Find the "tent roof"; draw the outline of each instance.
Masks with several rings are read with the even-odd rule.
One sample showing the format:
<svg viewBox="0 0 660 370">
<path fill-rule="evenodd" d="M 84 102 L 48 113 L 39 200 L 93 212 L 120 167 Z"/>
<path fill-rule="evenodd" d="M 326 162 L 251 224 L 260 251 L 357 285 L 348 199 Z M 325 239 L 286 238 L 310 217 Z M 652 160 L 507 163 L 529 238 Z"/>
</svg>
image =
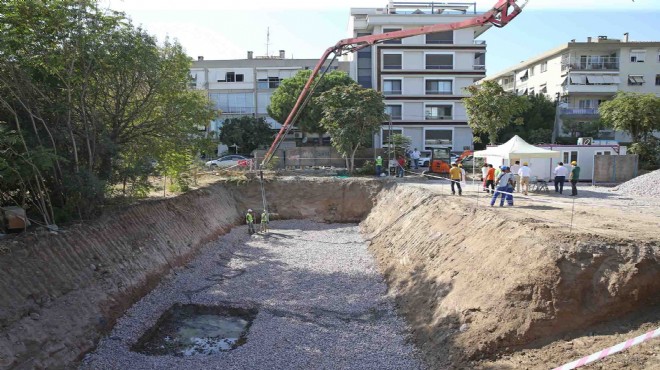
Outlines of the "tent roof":
<svg viewBox="0 0 660 370">
<path fill-rule="evenodd" d="M 560 152 L 541 148 L 535 146 L 527 143 L 523 139 L 516 135 L 507 142 L 498 146 L 488 148 L 485 150 L 475 152 L 473 156 L 482 158 L 490 156 L 497 157 L 501 157 L 505 159 L 537 158 L 555 158 L 560 157 Z"/>
</svg>

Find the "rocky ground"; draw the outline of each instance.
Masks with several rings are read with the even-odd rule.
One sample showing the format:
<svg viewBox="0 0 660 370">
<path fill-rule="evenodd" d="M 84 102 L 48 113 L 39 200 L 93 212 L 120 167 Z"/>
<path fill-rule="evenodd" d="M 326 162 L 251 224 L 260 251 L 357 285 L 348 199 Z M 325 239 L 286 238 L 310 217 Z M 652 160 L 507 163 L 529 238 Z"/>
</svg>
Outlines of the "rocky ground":
<svg viewBox="0 0 660 370">
<path fill-rule="evenodd" d="M 258 369 L 417 369 L 423 367 L 408 337 L 407 325 L 395 313 L 393 300 L 386 296 L 387 288 L 355 225 L 320 224 L 308 221 L 273 222 L 271 231 L 267 236 L 258 235 L 248 238 L 245 226 L 236 228 L 203 251 L 196 260 L 162 282 L 160 286 L 134 305 L 118 323 L 110 335 L 101 341 L 97 350 L 84 358 L 81 369 Z M 154 324 L 161 314 L 175 303 L 230 306 L 258 309 L 258 314 L 249 332 L 246 344 L 234 350 L 214 355 L 200 355 L 188 357 L 150 356 L 131 351 L 131 346 Z"/>
<path fill-rule="evenodd" d="M 641 196 L 646 197 L 660 198 L 660 169 L 638 177 L 617 186 L 617 191 L 625 195 Z"/>
</svg>

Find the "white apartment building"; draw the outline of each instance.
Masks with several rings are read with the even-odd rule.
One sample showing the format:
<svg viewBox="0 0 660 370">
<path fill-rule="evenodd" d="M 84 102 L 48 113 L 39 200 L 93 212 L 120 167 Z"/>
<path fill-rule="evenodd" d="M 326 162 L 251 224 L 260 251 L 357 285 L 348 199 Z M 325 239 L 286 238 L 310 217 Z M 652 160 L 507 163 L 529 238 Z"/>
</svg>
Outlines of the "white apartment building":
<svg viewBox="0 0 660 370">
<path fill-rule="evenodd" d="M 352 57 L 349 74 L 364 87 L 373 88 L 385 95 L 387 109 L 392 121 L 392 133 L 399 133 L 411 138 L 413 146 L 423 150 L 441 147 L 450 147 L 452 151 L 460 152 L 473 147 L 472 131 L 467 124 L 467 115 L 462 100 L 467 93 L 464 89 L 486 76 L 485 63 L 486 43 L 475 39 L 490 27 L 482 27 L 415 36 L 399 40 L 391 40 L 357 52 Z M 352 8 L 349 23 L 349 34 L 353 37 L 383 33 L 441 23 L 448 23 L 470 19 L 476 16 L 476 3 L 445 3 L 419 2 L 411 3 L 390 1 L 385 8 Z M 375 135 L 374 147 L 388 146 L 389 122 L 384 122 L 381 131 Z"/>
<path fill-rule="evenodd" d="M 622 39 L 612 39 L 605 36 L 587 38 L 586 42 L 576 42 L 575 40 L 532 58 L 495 75 L 487 76 L 486 80 L 494 80 L 501 84 L 506 91 L 516 91 L 519 95 L 543 93 L 552 99 L 560 99 L 555 127 L 555 133 L 559 136 L 567 135 L 562 130 L 563 121 L 570 119 L 578 123 L 592 121 L 599 118 L 598 107 L 602 102 L 612 98 L 618 91 L 660 94 L 660 42 L 638 42 L 630 41 L 627 33 Z M 631 139 L 623 133 L 604 129 L 601 133 L 601 139 L 611 139 L 625 142 Z"/>
<path fill-rule="evenodd" d="M 280 50 L 278 56 L 260 57 L 255 57 L 253 52 L 248 51 L 247 59 L 227 60 L 205 60 L 201 57 L 194 61 L 190 71 L 192 80 L 191 87 L 195 89 L 206 91 L 210 99 L 221 112 L 217 119 L 211 122 L 209 129 L 210 133 L 216 134 L 226 119 L 248 115 L 258 117 L 263 117 L 271 126 L 275 130 L 281 127 L 280 123 L 268 116 L 267 110 L 272 94 L 284 79 L 294 76 L 299 70 L 313 69 L 319 60 L 313 59 L 286 59 L 284 50 Z M 284 141 L 283 146 L 295 146 L 295 140 L 302 140 L 300 133 L 292 132 L 290 140 Z M 343 69 L 347 72 L 348 64 L 343 62 L 335 62 L 331 70 L 338 69 L 340 65 L 346 65 Z M 225 151 L 226 147 L 218 150 Z"/>
</svg>

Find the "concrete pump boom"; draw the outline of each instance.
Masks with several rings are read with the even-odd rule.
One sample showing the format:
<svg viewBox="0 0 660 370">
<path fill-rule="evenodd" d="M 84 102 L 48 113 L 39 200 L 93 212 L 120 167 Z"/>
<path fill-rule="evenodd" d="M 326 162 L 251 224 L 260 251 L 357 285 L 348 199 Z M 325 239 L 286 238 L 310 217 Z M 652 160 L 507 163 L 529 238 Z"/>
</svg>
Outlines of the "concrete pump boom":
<svg viewBox="0 0 660 370">
<path fill-rule="evenodd" d="M 385 41 L 438 32 L 475 27 L 491 24 L 497 27 L 504 27 L 522 11 L 528 0 L 520 5 L 516 3 L 522 0 L 499 0 L 490 11 L 467 20 L 445 24 L 438 24 L 416 28 L 340 40 L 337 44 L 327 49 L 317 63 L 291 111 L 265 156 L 261 164 L 262 169 L 269 162 L 285 136 L 292 127 L 299 113 L 304 107 L 312 93 L 315 80 L 328 57 L 334 53 L 335 57 L 360 50 Z"/>
</svg>

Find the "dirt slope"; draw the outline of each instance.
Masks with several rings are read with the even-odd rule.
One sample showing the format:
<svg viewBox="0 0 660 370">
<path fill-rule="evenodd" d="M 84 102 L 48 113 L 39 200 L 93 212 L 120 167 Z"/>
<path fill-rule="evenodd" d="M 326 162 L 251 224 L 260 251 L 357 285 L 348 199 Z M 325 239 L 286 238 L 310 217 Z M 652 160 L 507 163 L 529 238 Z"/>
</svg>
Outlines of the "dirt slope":
<svg viewBox="0 0 660 370">
<path fill-rule="evenodd" d="M 425 354 L 432 367 L 447 366 L 461 367 L 470 361 L 552 341 L 570 332 L 588 327 L 660 303 L 660 249 L 656 241 L 621 239 L 583 234 L 570 234 L 562 228 L 547 225 L 532 218 L 509 217 L 499 209 L 475 208 L 471 201 L 435 194 L 416 187 L 402 185 L 380 192 L 377 205 L 362 224 L 363 230 L 371 240 L 371 249 L 375 254 L 403 313 L 413 328 L 416 342 Z M 561 365 L 562 358 L 555 358 L 555 363 L 544 362 L 536 366 Z"/>
</svg>

